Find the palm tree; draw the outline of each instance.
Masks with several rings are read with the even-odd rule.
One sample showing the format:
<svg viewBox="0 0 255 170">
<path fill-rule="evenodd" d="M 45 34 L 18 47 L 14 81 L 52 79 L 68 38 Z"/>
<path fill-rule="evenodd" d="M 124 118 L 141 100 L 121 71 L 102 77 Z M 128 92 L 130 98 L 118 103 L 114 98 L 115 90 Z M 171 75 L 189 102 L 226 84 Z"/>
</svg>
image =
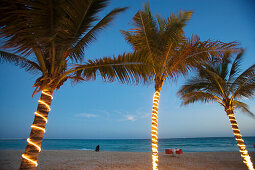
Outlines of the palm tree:
<svg viewBox="0 0 255 170">
<path fill-rule="evenodd" d="M 207 103 L 210 102 L 218 102 L 224 109 L 230 121 L 237 144 L 241 153 L 241 157 L 243 158 L 243 162 L 247 165 L 248 169 L 253 170 L 253 165 L 247 151 L 235 118 L 235 114 L 234 113 L 235 109 L 241 109 L 242 111 L 254 116 L 249 110 L 247 105 L 239 100 L 244 97 L 248 98 L 254 95 L 255 89 L 255 64 L 254 64 L 246 70 L 240 74 L 240 62 L 243 57 L 243 50 L 235 57 L 233 61 L 231 59 L 232 53 L 225 53 L 225 55 L 222 59 L 222 61 L 216 60 L 210 62 L 198 68 L 198 74 L 185 83 L 182 87 L 178 94 L 182 97 L 184 105 L 190 104 L 198 101 Z"/>
<path fill-rule="evenodd" d="M 34 94 L 42 91 L 33 123 L 31 127 L 31 131 L 24 154 L 23 153 L 20 169 L 35 169 L 37 166 L 38 155 L 41 150 L 41 144 L 45 131 L 48 115 L 53 97 L 53 91 L 60 88 L 67 79 L 77 80 L 89 80 L 96 77 L 98 71 L 102 78 L 108 80 L 113 81 L 116 77 L 123 82 L 137 80 L 140 76 L 135 74 L 142 68 L 138 61 L 139 56 L 134 57 L 124 53 L 115 58 L 111 58 L 107 57 L 100 59 L 83 62 L 84 50 L 96 37 L 97 33 L 109 25 L 116 15 L 125 10 L 127 8 L 117 8 L 113 10 L 101 19 L 96 15 L 108 5 L 108 1 L 102 0 L 35 0 L 31 1 L 23 0 L 16 1 L 10 0 L 2 0 L 0 8 L 0 31 L 1 41 L 0 62 L 8 62 L 16 65 L 40 76 L 35 82 L 34 86 L 35 88 Z M 79 72 L 84 71 L 82 75 Z"/>
<path fill-rule="evenodd" d="M 155 85 L 155 91 L 153 99 L 152 120 L 152 159 L 153 169 L 158 169 L 158 151 L 157 120 L 159 97 L 162 86 L 166 79 L 177 79 L 182 74 L 184 74 L 195 65 L 200 62 L 215 55 L 221 56 L 222 52 L 233 48 L 238 44 L 234 43 L 224 43 L 217 41 L 210 41 L 210 40 L 201 42 L 198 36 L 194 36 L 190 38 L 186 38 L 184 34 L 183 28 L 192 15 L 192 11 L 181 11 L 176 15 L 172 15 L 167 18 L 162 18 L 158 14 L 154 20 L 149 7 L 149 4 L 145 4 L 143 10 L 137 12 L 133 18 L 133 22 L 134 28 L 129 31 L 121 31 L 125 38 L 131 45 L 135 52 L 139 52 L 144 53 L 146 63 L 146 66 L 150 67 L 149 77 L 153 78 Z"/>
</svg>

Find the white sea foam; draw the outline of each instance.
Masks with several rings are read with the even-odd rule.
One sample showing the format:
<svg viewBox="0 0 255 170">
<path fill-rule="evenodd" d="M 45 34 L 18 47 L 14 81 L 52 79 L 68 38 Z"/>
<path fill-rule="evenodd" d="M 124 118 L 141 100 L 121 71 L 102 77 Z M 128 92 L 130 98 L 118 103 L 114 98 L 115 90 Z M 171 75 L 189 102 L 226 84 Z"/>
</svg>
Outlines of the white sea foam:
<svg viewBox="0 0 255 170">
<path fill-rule="evenodd" d="M 83 148 L 81 149 L 78 150 L 85 150 L 92 151 L 92 149 Z"/>
</svg>

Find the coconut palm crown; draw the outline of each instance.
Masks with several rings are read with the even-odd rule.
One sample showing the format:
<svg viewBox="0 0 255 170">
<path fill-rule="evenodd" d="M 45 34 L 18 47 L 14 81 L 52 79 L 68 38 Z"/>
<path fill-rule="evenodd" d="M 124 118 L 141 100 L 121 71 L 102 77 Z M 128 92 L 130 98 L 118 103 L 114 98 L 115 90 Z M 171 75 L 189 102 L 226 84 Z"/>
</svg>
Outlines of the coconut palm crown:
<svg viewBox="0 0 255 170">
<path fill-rule="evenodd" d="M 99 59 L 83 62 L 84 56 L 84 51 L 96 38 L 98 33 L 110 25 L 111 21 L 121 12 L 127 8 L 117 8 L 112 10 L 102 18 L 99 18 L 98 13 L 104 9 L 108 4 L 108 0 L 21 0 L 17 1 L 9 0 L 2 0 L 0 8 L 0 36 L 1 40 L 0 61 L 15 64 L 20 67 L 39 76 L 34 85 L 35 89 L 34 94 L 42 91 L 35 117 L 32 127 L 30 135 L 27 141 L 27 146 L 25 152 L 22 156 L 22 161 L 20 169 L 35 169 L 38 165 L 37 161 L 44 133 L 48 115 L 53 97 L 52 96 L 54 90 L 60 88 L 63 83 L 69 79 L 78 81 L 94 79 L 99 74 L 104 79 L 112 81 L 116 78 L 123 82 L 127 82 L 139 79 L 139 75 L 135 75 L 141 67 L 138 61 L 139 57 L 135 57 L 125 53 L 114 58 L 106 57 Z M 78 74 L 83 70 L 85 74 Z"/>
<path fill-rule="evenodd" d="M 173 80 L 171 79 L 176 79 L 181 75 L 185 74 L 195 65 L 205 60 L 214 56 L 222 56 L 222 53 L 227 50 L 232 50 L 236 47 L 237 43 L 233 42 L 229 43 L 224 43 L 217 41 L 213 41 L 209 40 L 205 41 L 200 41 L 200 38 L 196 35 L 189 38 L 185 37 L 183 28 L 191 17 L 193 11 L 181 11 L 176 15 L 171 15 L 170 17 L 164 18 L 158 15 L 154 18 L 151 13 L 149 6 L 149 4 L 145 4 L 144 9 L 137 12 L 133 18 L 133 24 L 134 28 L 128 31 L 121 31 L 125 38 L 132 47 L 135 53 L 138 52 L 144 53 L 145 61 L 146 66 L 150 67 L 148 74 L 154 81 L 155 85 L 155 91 L 153 101 L 152 124 L 152 155 L 153 169 L 158 169 L 157 124 L 157 117 L 159 97 L 162 86 L 166 79 Z"/>
<path fill-rule="evenodd" d="M 251 161 L 247 151 L 235 118 L 235 113 L 236 109 L 240 109 L 244 112 L 250 114 L 254 119 L 254 116 L 247 105 L 239 99 L 245 98 L 249 98 L 253 96 L 255 92 L 255 63 L 247 69 L 241 73 L 240 67 L 240 63 L 243 57 L 243 50 L 232 60 L 233 53 L 225 53 L 224 57 L 220 60 L 213 60 L 202 66 L 198 67 L 198 74 L 186 82 L 178 93 L 183 99 L 183 104 L 185 105 L 196 102 L 202 102 L 206 103 L 211 102 L 216 102 L 223 106 L 226 113 L 229 118 L 241 155 L 245 163 L 249 169 L 253 169 L 253 165 Z"/>
</svg>

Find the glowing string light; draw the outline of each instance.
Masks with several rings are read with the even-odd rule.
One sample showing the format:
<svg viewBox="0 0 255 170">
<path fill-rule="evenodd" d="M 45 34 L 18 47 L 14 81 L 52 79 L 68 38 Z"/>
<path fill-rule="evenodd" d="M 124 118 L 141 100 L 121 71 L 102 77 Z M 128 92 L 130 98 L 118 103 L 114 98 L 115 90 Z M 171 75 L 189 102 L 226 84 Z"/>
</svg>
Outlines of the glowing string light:
<svg viewBox="0 0 255 170">
<path fill-rule="evenodd" d="M 36 112 L 35 111 L 35 115 L 39 116 L 39 117 L 43 118 L 46 123 L 48 122 L 47 118 L 43 116 L 43 115 Z"/>
<path fill-rule="evenodd" d="M 158 141 L 157 128 L 158 109 L 159 98 L 160 94 L 159 91 L 156 91 L 154 94 L 153 98 L 153 102 L 152 117 L 152 132 L 151 130 L 152 136 L 152 160 L 153 170 L 158 170 L 158 143 L 157 145 Z"/>
<path fill-rule="evenodd" d="M 22 158 L 26 159 L 27 160 L 33 164 L 37 167 L 38 165 L 37 161 L 29 158 L 29 156 L 25 154 L 22 154 Z M 29 139 L 28 137 L 27 142 L 35 147 L 39 152 L 41 151 L 41 147 L 35 143 L 31 141 L 30 137 Z M 42 101 L 41 98 L 38 102 L 46 107 L 48 110 L 49 111 L 51 110 L 49 105 L 44 101 Z M 33 124 L 31 127 L 32 128 L 43 131 L 44 134 L 45 132 L 45 128 L 41 127 L 38 126 Z M 37 112 L 35 112 L 35 115 L 42 118 L 45 122 L 46 123 L 48 122 L 46 117 L 41 114 Z M 42 91 L 42 95 L 43 94 L 52 98 L 51 99 L 52 101 L 53 97 L 52 95 L 47 93 L 44 91 Z"/>
<path fill-rule="evenodd" d="M 46 95 L 50 97 L 51 97 L 52 100 L 53 98 L 53 96 L 52 95 L 47 93 L 43 91 L 42 90 L 42 94 Z"/>
<path fill-rule="evenodd" d="M 244 142 L 243 139 L 236 139 L 236 140 Z"/>
<path fill-rule="evenodd" d="M 254 170 L 253 165 L 253 164 L 249 155 L 248 154 L 248 150 L 247 152 L 246 147 L 244 143 L 243 143 L 244 141 L 241 136 L 240 131 L 236 122 L 236 120 L 234 114 L 228 114 L 228 116 L 232 126 L 233 132 L 236 137 L 237 145 L 239 146 L 239 150 L 241 154 L 241 156 L 243 159 L 243 161 L 247 166 L 249 170 Z M 230 110 L 231 110 L 231 108 L 229 108 L 225 111 Z M 233 127 L 234 126 L 236 127 Z"/>
<path fill-rule="evenodd" d="M 23 154 L 22 153 L 22 157 L 27 160 L 33 163 L 33 165 L 34 163 L 37 168 L 38 164 L 37 162 L 32 160 L 33 159 L 30 159 Z"/>
<path fill-rule="evenodd" d="M 39 146 L 30 140 L 30 138 L 28 138 L 27 141 L 28 143 L 36 147 L 40 153 L 41 149 L 40 146 Z"/>
<path fill-rule="evenodd" d="M 45 134 L 46 130 L 44 128 L 34 125 L 32 125 L 31 128 L 35 128 L 44 132 Z"/>
<path fill-rule="evenodd" d="M 48 110 L 49 112 L 51 110 L 49 105 L 43 101 L 42 100 L 38 100 L 39 103 L 44 105 Z"/>
</svg>

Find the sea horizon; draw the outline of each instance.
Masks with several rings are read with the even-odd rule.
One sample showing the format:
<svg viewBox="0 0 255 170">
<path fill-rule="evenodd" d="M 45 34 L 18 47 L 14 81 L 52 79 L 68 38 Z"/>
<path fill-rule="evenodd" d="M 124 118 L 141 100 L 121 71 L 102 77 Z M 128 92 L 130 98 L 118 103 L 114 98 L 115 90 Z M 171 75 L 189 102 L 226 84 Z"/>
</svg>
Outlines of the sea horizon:
<svg viewBox="0 0 255 170">
<path fill-rule="evenodd" d="M 151 140 L 151 138 L 44 138 L 43 140 L 47 139 L 48 140 L 69 140 L 67 139 L 73 140 L 77 140 L 75 139 L 80 140 L 133 140 L 131 139 L 138 140 Z M 207 137 L 182 137 L 166 138 L 157 138 L 160 139 L 185 139 L 202 138 L 234 138 L 234 136 L 209 136 Z M 25 140 L 28 138 L 0 138 L 0 140 Z M 255 137 L 255 136 L 241 136 L 244 137 Z"/>
<path fill-rule="evenodd" d="M 100 145 L 100 151 L 108 151 L 131 152 L 151 152 L 151 139 L 44 139 L 42 143 L 42 150 L 89 150 L 93 151 L 97 145 Z M 198 138 L 160 138 L 158 143 L 160 152 L 164 152 L 164 149 L 168 148 L 172 148 L 183 149 L 184 152 L 234 152 L 239 150 L 234 137 L 200 137 Z M 0 150 L 24 150 L 26 146 L 26 139 L 0 139 Z M 255 152 L 255 148 L 252 146 L 255 142 L 255 136 L 242 137 L 246 144 L 248 151 Z"/>
</svg>

